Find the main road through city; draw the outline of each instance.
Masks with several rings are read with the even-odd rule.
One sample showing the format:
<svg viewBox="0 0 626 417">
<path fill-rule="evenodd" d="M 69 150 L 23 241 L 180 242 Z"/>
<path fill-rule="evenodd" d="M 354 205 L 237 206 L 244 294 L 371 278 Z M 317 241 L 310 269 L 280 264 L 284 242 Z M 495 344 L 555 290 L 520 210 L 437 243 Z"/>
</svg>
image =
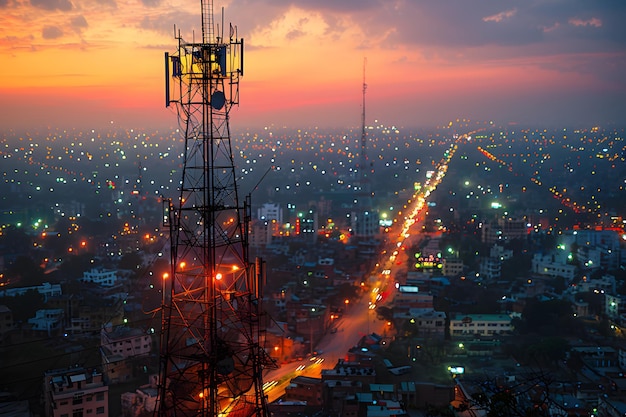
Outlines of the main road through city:
<svg viewBox="0 0 626 417">
<path fill-rule="evenodd" d="M 434 170 L 428 174 L 424 185 L 411 196 L 403 211 L 398 212 L 396 219 L 381 250 L 375 270 L 370 273 L 368 281 L 371 291 L 352 303 L 346 308 L 342 317 L 335 324 L 336 332 L 326 334 L 316 346 L 317 355 L 295 362 L 281 365 L 279 369 L 268 370 L 264 376 L 264 389 L 270 403 L 282 396 L 291 379 L 299 375 L 319 377 L 322 369 L 332 369 L 340 358 L 344 358 L 347 352 L 356 345 L 364 335 L 374 333 L 385 336 L 389 327 L 387 323 L 377 319 L 375 308 L 393 299 L 395 288 L 395 276 L 406 270 L 407 258 L 404 248 L 419 243 L 421 229 L 423 224 L 427 199 L 445 176 L 449 163 L 457 149 L 457 144 L 453 143 L 446 151 Z M 468 133 L 459 137 L 459 139 L 471 138 Z"/>
</svg>

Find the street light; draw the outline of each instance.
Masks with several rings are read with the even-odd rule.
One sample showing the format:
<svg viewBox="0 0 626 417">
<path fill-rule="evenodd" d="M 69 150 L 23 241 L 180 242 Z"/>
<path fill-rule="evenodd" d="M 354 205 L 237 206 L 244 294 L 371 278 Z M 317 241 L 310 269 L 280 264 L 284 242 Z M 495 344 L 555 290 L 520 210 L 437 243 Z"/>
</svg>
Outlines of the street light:
<svg viewBox="0 0 626 417">
<path fill-rule="evenodd" d="M 162 308 L 165 308 L 166 288 L 166 282 L 169 277 L 169 273 L 165 272 L 162 275 L 162 291 L 161 289 L 162 295 Z"/>
</svg>

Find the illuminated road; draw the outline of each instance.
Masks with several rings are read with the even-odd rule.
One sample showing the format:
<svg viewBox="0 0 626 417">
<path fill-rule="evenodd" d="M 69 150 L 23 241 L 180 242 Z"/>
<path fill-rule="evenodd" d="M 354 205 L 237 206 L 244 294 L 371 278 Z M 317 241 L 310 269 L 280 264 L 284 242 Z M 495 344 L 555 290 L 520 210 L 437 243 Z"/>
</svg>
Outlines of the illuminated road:
<svg viewBox="0 0 626 417">
<path fill-rule="evenodd" d="M 320 354 L 315 357 L 283 365 L 278 369 L 268 371 L 264 377 L 268 401 L 272 402 L 281 397 L 292 378 L 301 375 L 320 377 L 322 369 L 333 369 L 339 358 L 344 358 L 347 351 L 356 345 L 363 336 L 374 332 L 380 335 L 385 335 L 387 331 L 387 323 L 377 319 L 375 311 L 377 306 L 383 305 L 392 300 L 395 289 L 395 276 L 406 268 L 406 254 L 403 249 L 405 245 L 417 243 L 414 239 L 419 239 L 424 218 L 427 199 L 443 179 L 448 169 L 448 165 L 458 147 L 455 142 L 444 153 L 442 158 L 423 186 L 416 191 L 408 201 L 404 212 L 400 211 L 389 233 L 393 238 L 388 240 L 375 269 L 371 274 L 372 280 L 368 283 L 371 287 L 370 292 L 351 304 L 336 323 L 337 333 L 327 333 L 316 347 Z M 459 139 L 468 139 L 472 133 L 459 136 Z"/>
</svg>

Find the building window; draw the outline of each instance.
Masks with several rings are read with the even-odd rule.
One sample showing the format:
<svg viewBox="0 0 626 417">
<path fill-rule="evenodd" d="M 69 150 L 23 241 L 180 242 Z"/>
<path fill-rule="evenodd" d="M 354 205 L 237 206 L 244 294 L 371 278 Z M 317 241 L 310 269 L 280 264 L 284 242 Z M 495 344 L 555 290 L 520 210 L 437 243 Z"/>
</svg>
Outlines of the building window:
<svg viewBox="0 0 626 417">
<path fill-rule="evenodd" d="M 96 410 L 96 414 L 104 414 L 105 410 L 105 407 L 98 407 Z"/>
<path fill-rule="evenodd" d="M 73 410 L 73 414 L 72 417 L 83 417 L 83 409 L 81 408 Z"/>
<path fill-rule="evenodd" d="M 102 392 L 100 392 L 96 394 L 96 401 L 103 401 L 104 399 L 104 393 Z"/>
<path fill-rule="evenodd" d="M 77 394 L 74 394 L 73 400 L 72 403 L 73 405 L 82 404 L 83 402 L 83 394 L 81 393 Z M 81 412 L 82 414 L 82 410 L 81 408 Z"/>
</svg>

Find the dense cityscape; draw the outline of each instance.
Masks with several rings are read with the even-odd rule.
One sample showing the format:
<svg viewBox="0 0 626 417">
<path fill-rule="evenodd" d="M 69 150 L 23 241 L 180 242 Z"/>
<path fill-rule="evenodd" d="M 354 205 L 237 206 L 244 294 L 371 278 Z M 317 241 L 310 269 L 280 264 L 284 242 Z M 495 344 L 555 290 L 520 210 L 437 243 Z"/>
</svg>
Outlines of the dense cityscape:
<svg viewBox="0 0 626 417">
<path fill-rule="evenodd" d="M 617 416 L 626 413 L 626 346 L 622 330 L 626 316 L 625 227 L 626 146 L 623 127 L 600 126 L 545 128 L 456 119 L 443 126 L 418 131 L 376 122 L 367 125 L 367 166 L 361 166 L 361 128 L 339 130 L 271 126 L 234 132 L 232 142 L 239 192 L 251 199 L 249 242 L 251 254 L 267 263 L 267 277 L 261 302 L 268 318 L 263 346 L 271 362 L 264 371 L 264 388 L 272 415 L 360 416 L 431 415 L 484 415 Z M 177 197 L 184 161 L 184 147 L 179 130 L 161 131 L 139 129 L 6 131 L 0 139 L 0 353 L 0 415 L 48 415 L 50 386 L 67 383 L 70 401 L 93 401 L 93 414 L 127 417 L 153 415 L 158 375 L 163 284 L 169 269 L 170 236 L 164 220 L 164 202 Z M 367 170 L 372 210 L 378 218 L 375 236 L 366 241 L 358 238 L 355 224 L 364 185 L 361 170 Z"/>
</svg>

